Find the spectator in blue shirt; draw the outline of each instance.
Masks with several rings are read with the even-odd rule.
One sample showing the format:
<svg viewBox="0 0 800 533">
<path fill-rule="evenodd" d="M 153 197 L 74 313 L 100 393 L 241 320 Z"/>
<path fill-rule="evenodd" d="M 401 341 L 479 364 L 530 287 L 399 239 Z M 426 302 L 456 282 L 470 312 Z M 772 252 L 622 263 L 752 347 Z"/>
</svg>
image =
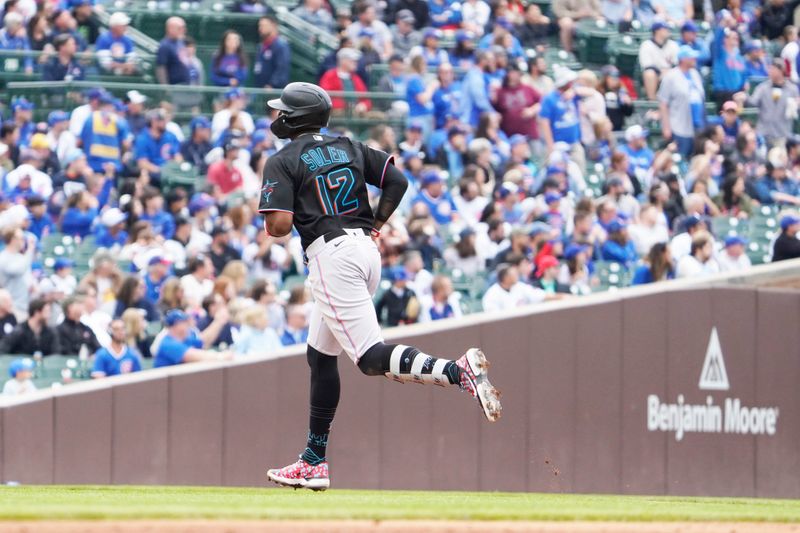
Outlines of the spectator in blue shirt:
<svg viewBox="0 0 800 533">
<path fill-rule="evenodd" d="M 408 78 L 406 88 L 406 97 L 409 107 L 409 111 L 408 118 L 423 126 L 423 139 L 427 139 L 433 128 L 433 104 L 432 99 L 434 92 L 438 87 L 438 81 L 426 80 L 427 68 L 425 57 L 418 55 L 411 60 L 411 73 Z"/>
<path fill-rule="evenodd" d="M 210 80 L 214 85 L 227 87 L 230 86 L 234 87 L 243 85 L 247 77 L 248 67 L 248 62 L 243 47 L 241 35 L 235 31 L 231 30 L 227 30 L 222 37 L 219 48 L 212 58 L 210 73 Z"/>
<path fill-rule="evenodd" d="M 85 51 L 87 47 L 87 42 L 76 30 L 77 26 L 77 22 L 70 11 L 67 9 L 57 9 L 50 18 L 52 27 L 52 31 L 50 35 L 51 43 L 55 44 L 55 39 L 62 35 L 71 35 L 75 40 L 76 46 L 78 51 Z"/>
<path fill-rule="evenodd" d="M 698 54 L 697 61 L 697 66 L 706 66 L 711 64 L 711 55 L 708 45 L 705 41 L 698 38 L 698 26 L 691 20 L 687 20 L 681 27 L 681 36 L 678 43 L 680 45 L 685 45 L 691 48 Z"/>
<path fill-rule="evenodd" d="M 44 65 L 42 69 L 42 81 L 78 81 L 83 80 L 85 75 L 83 66 L 74 58 L 77 51 L 77 46 L 75 37 L 69 34 L 65 33 L 58 36 L 54 39 L 53 44 L 56 49 L 57 54 L 49 59 Z"/>
<path fill-rule="evenodd" d="M 626 270 L 634 266 L 638 259 L 638 255 L 633 242 L 629 237 L 626 223 L 620 219 L 615 219 L 607 226 L 608 237 L 600 249 L 600 256 L 601 260 L 620 263 Z"/>
<path fill-rule="evenodd" d="M 47 207 L 45 199 L 41 196 L 37 194 L 32 194 L 26 199 L 26 203 L 29 213 L 29 223 L 27 231 L 35 235 L 39 241 L 45 236 L 53 233 L 57 231 L 56 227 L 47 211 Z"/>
<path fill-rule="evenodd" d="M 733 95 L 743 89 L 746 81 L 745 70 L 745 61 L 739 50 L 740 40 L 739 35 L 735 30 L 728 28 L 719 28 L 715 33 L 715 40 L 714 44 L 715 52 L 712 68 L 712 79 L 713 83 L 712 98 L 720 107 L 726 101 L 733 99 Z"/>
<path fill-rule="evenodd" d="M 476 53 L 475 65 L 468 70 L 462 82 L 461 122 L 470 125 L 474 128 L 478 125 L 480 115 L 484 113 L 494 113 L 495 111 L 491 104 L 487 76 L 495 67 L 495 56 L 491 51 L 481 50 Z"/>
<path fill-rule="evenodd" d="M 125 324 L 120 318 L 111 322 L 109 326 L 109 333 L 111 340 L 109 346 L 102 348 L 95 353 L 95 359 L 91 374 L 93 378 L 107 377 L 141 371 L 141 362 L 140 357 L 126 342 L 127 334 Z"/>
<path fill-rule="evenodd" d="M 204 343 L 192 328 L 189 315 L 179 309 L 174 309 L 167 312 L 165 319 L 166 333 L 161 339 L 156 339 L 157 348 L 154 358 L 154 368 L 200 361 L 222 361 L 231 359 L 231 354 L 227 352 L 215 352 L 203 349 Z"/>
<path fill-rule="evenodd" d="M 31 51 L 30 43 L 25 31 L 24 20 L 21 14 L 12 11 L 6 14 L 3 20 L 4 26 L 0 31 L 0 50 L 8 50 Z M 19 58 L 24 66 L 25 73 L 30 74 L 33 72 L 33 62 L 32 57 Z M 8 65 L 5 69 L 8 70 Z"/>
<path fill-rule="evenodd" d="M 554 83 L 555 89 L 543 97 L 541 103 L 539 129 L 541 139 L 545 142 L 548 152 L 552 150 L 553 145 L 558 142 L 563 142 L 571 146 L 575 145 L 581 141 L 580 123 L 578 107 L 578 99 L 573 88 L 573 83 L 577 78 L 577 74 L 568 68 L 562 67 L 556 71 Z"/>
<path fill-rule="evenodd" d="M 125 223 L 128 219 L 128 215 L 117 208 L 109 208 L 103 212 L 100 219 L 100 223 L 95 227 L 95 245 L 99 248 L 122 248 L 127 242 L 128 238 L 128 234 L 125 230 Z"/>
<path fill-rule="evenodd" d="M 760 40 L 756 39 L 749 42 L 745 47 L 746 60 L 745 61 L 745 79 L 748 80 L 752 77 L 768 78 L 768 64 L 765 58 L 765 52 L 763 44 Z"/>
<path fill-rule="evenodd" d="M 451 29 L 455 29 L 459 27 L 462 20 L 462 16 L 460 3 L 449 0 L 432 0 L 428 3 L 429 9 L 430 24 L 436 28 Z"/>
<path fill-rule="evenodd" d="M 173 133 L 167 130 L 167 122 L 165 113 L 160 109 L 154 109 L 147 113 L 148 128 L 140 132 L 136 139 L 134 149 L 134 157 L 140 170 L 145 170 L 152 176 L 159 176 L 162 166 L 167 162 L 174 159 L 181 160 L 180 151 L 180 143 Z"/>
<path fill-rule="evenodd" d="M 411 206 L 421 203 L 427 206 L 431 215 L 438 224 L 448 224 L 458 219 L 456 204 L 445 187 L 444 181 L 438 170 L 432 170 L 422 175 L 421 191 L 413 201 Z"/>
<path fill-rule="evenodd" d="M 439 86 L 433 94 L 433 101 L 435 129 L 440 129 L 445 127 L 448 116 L 459 117 L 461 114 L 461 103 L 462 98 L 461 89 L 461 83 L 456 81 L 453 66 L 449 63 L 441 63 L 437 69 L 437 75 Z"/>
<path fill-rule="evenodd" d="M 756 182 L 756 189 L 758 193 L 758 198 L 761 203 L 770 205 L 775 204 L 783 206 L 790 205 L 796 206 L 800 205 L 800 187 L 797 182 L 790 178 L 787 171 L 787 158 L 784 151 L 783 157 L 779 154 L 772 153 L 777 150 L 783 151 L 781 148 L 770 150 L 767 166 L 767 174 Z"/>
<path fill-rule="evenodd" d="M 423 34 L 423 41 L 421 46 L 414 47 L 411 52 L 412 59 L 416 55 L 422 55 L 425 59 L 426 63 L 428 67 L 437 68 L 440 64 L 449 63 L 449 55 L 446 50 L 440 48 L 440 34 L 438 30 L 429 27 Z"/>
<path fill-rule="evenodd" d="M 499 44 L 504 48 L 509 57 L 516 60 L 525 58 L 525 52 L 519 40 L 513 34 L 514 26 L 512 22 L 502 17 L 496 20 L 492 32 L 485 35 L 478 43 L 478 50 L 484 50 L 489 49 L 494 45 Z"/>
<path fill-rule="evenodd" d="M 20 148 L 29 146 L 32 137 L 36 130 L 36 123 L 32 120 L 33 116 L 34 104 L 23 97 L 12 100 L 11 105 L 11 111 L 13 115 L 12 121 L 19 129 L 19 137 L 16 146 Z"/>
<path fill-rule="evenodd" d="M 147 270 L 144 276 L 144 281 L 146 290 L 145 299 L 152 304 L 156 304 L 160 299 L 162 286 L 170 274 L 172 262 L 164 256 L 154 256 L 149 260 Z"/>
<path fill-rule="evenodd" d="M 161 235 L 166 239 L 171 239 L 174 234 L 175 228 L 175 222 L 173 217 L 163 209 L 164 201 L 163 197 L 157 188 L 150 186 L 145 189 L 142 195 L 143 211 L 138 219 L 149 222 L 155 235 Z"/>
<path fill-rule="evenodd" d="M 627 171 L 629 175 L 634 176 L 643 184 L 652 165 L 655 155 L 653 151 L 647 144 L 646 140 L 648 133 L 641 125 L 635 124 L 626 129 L 625 134 L 625 144 L 620 145 L 618 149 L 627 155 L 629 164 Z"/>
<path fill-rule="evenodd" d="M 146 321 L 153 322 L 160 320 L 160 314 L 155 301 L 148 300 L 146 296 L 147 292 L 145 281 L 137 275 L 128 275 L 123 281 L 116 294 L 116 303 L 114 313 L 115 318 L 121 317 L 126 310 L 131 308 L 144 310 Z"/>
<path fill-rule="evenodd" d="M 125 13 L 117 12 L 111 15 L 109 19 L 109 30 L 101 35 L 94 44 L 100 66 L 105 71 L 120 75 L 132 75 L 139 71 L 138 58 L 133 40 L 126 35 L 130 19 Z"/>
<path fill-rule="evenodd" d="M 299 344 L 305 344 L 308 337 L 308 323 L 306 313 L 301 305 L 291 305 L 287 308 L 286 315 L 286 324 L 281 336 L 281 341 L 284 346 Z"/>
<path fill-rule="evenodd" d="M 80 137 L 82 142 L 82 147 L 86 154 L 89 166 L 97 173 L 105 173 L 109 165 L 117 171 L 121 170 L 123 152 L 130 146 L 130 132 L 127 122 L 112 110 L 113 100 L 109 95 L 105 94 L 101 96 L 99 110 L 93 111 L 83 125 Z"/>
<path fill-rule="evenodd" d="M 98 215 L 98 202 L 97 198 L 85 190 L 72 194 L 67 200 L 61 220 L 61 229 L 62 233 L 72 236 L 85 237 L 91 233 L 92 226 Z"/>
<path fill-rule="evenodd" d="M 632 285 L 647 284 L 674 278 L 674 271 L 671 254 L 667 243 L 656 243 L 651 248 L 646 259 L 646 263 L 637 267 L 632 280 Z"/>
<path fill-rule="evenodd" d="M 180 151 L 183 160 L 190 163 L 202 174 L 206 174 L 208 167 L 204 157 L 210 152 L 213 147 L 210 141 L 211 137 L 211 123 L 206 117 L 198 116 L 193 118 L 190 124 L 190 136 L 181 144 Z"/>
<path fill-rule="evenodd" d="M 282 88 L 288 83 L 291 60 L 291 53 L 288 43 L 279 34 L 277 19 L 273 16 L 265 16 L 258 21 L 258 30 L 262 40 L 257 60 L 254 66 L 255 85 L 264 88 Z"/>
<path fill-rule="evenodd" d="M 191 80 L 189 67 L 190 61 L 185 42 L 186 30 L 186 23 L 181 17 L 170 17 L 165 24 L 165 38 L 161 41 L 157 52 L 156 63 L 156 76 L 159 84 L 179 84 L 188 85 Z"/>
</svg>

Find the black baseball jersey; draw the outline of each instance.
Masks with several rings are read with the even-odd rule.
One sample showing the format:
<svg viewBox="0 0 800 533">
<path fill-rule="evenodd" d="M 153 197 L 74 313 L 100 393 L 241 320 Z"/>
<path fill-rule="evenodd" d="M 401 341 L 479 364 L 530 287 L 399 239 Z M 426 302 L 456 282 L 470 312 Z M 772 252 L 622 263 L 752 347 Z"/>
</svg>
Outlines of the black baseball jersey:
<svg viewBox="0 0 800 533">
<path fill-rule="evenodd" d="M 388 154 L 344 137 L 334 137 L 316 133 L 302 135 L 293 140 L 276 154 L 269 158 L 265 166 L 260 199 L 259 212 L 281 211 L 293 213 L 295 226 L 300 234 L 303 248 L 325 233 L 344 228 L 373 228 L 374 215 L 369 204 L 367 183 L 381 188 L 387 165 L 393 162 L 393 157 Z"/>
</svg>

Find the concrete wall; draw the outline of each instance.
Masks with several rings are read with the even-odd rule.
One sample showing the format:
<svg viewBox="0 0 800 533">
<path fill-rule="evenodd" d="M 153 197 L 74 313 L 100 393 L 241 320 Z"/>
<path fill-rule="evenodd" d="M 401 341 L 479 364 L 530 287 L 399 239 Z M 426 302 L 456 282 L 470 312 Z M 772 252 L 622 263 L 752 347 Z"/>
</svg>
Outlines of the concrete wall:
<svg viewBox="0 0 800 533">
<path fill-rule="evenodd" d="M 473 402 L 457 390 L 398 383 L 362 376 L 346 357 L 340 360 L 343 393 L 328 452 L 335 488 L 442 489 L 800 497 L 800 404 L 797 391 L 800 380 L 800 292 L 754 287 L 722 285 L 701 288 L 677 284 L 666 287 L 627 291 L 499 315 L 474 316 L 455 322 L 393 330 L 387 337 L 415 345 L 432 354 L 455 357 L 471 346 L 482 346 L 492 361 L 492 381 L 503 391 L 504 417 L 494 425 L 486 422 Z M 214 485 L 265 485 L 265 469 L 293 461 L 304 444 L 307 420 L 308 374 L 304 356 L 291 349 L 275 360 L 253 360 L 225 365 L 197 364 L 77 385 L 0 403 L 0 480 L 27 483 L 88 483 Z M 678 441 L 674 432 L 648 431 L 647 398 L 653 393 L 666 403 L 704 404 L 710 396 L 715 406 L 724 406 L 725 398 L 737 398 L 747 407 L 778 407 L 776 434 L 687 433 Z M 730 388 L 722 391 L 699 390 L 698 385 L 712 328 L 717 328 Z"/>
</svg>

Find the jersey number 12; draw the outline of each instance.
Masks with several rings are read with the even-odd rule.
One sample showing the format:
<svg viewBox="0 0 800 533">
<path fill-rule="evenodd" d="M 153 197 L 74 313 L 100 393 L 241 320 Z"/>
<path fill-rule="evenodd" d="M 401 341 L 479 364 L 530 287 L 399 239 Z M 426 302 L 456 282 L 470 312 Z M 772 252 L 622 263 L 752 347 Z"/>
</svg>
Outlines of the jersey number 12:
<svg viewBox="0 0 800 533">
<path fill-rule="evenodd" d="M 318 198 L 325 214 L 330 215 L 343 215 L 355 211 L 359 206 L 358 198 L 355 197 L 353 189 L 355 184 L 355 178 L 352 172 L 349 168 L 342 168 L 331 172 L 324 176 L 320 175 L 315 177 Z"/>
</svg>

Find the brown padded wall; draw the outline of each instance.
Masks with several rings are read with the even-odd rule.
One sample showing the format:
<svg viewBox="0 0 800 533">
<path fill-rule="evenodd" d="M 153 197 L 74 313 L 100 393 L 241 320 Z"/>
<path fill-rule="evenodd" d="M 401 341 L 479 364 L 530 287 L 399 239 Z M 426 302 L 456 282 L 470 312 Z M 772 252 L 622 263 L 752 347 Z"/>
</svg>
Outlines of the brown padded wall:
<svg viewBox="0 0 800 533">
<path fill-rule="evenodd" d="M 800 330 L 797 325 L 800 314 L 800 293 L 792 291 L 788 293 L 778 289 L 759 289 L 758 294 L 757 352 L 756 363 L 756 401 L 759 406 L 780 406 L 777 431 L 775 436 L 759 436 L 756 440 L 756 495 L 760 497 L 797 497 L 800 493 L 800 405 L 798 401 L 798 384 L 800 380 Z"/>
<path fill-rule="evenodd" d="M 2 482 L 14 481 L 24 484 L 46 484 L 53 483 L 54 470 L 53 465 L 54 444 L 53 419 L 54 399 L 48 398 L 5 408 L 3 410 L 3 430 L 2 453 L 4 464 Z"/>
<path fill-rule="evenodd" d="M 80 484 L 107 484 L 111 482 L 112 410 L 111 400 L 112 396 L 111 389 L 106 388 L 94 391 L 56 396 L 54 415 L 54 442 L 58 444 L 54 449 L 54 483 L 59 484 L 75 483 Z"/>
</svg>

